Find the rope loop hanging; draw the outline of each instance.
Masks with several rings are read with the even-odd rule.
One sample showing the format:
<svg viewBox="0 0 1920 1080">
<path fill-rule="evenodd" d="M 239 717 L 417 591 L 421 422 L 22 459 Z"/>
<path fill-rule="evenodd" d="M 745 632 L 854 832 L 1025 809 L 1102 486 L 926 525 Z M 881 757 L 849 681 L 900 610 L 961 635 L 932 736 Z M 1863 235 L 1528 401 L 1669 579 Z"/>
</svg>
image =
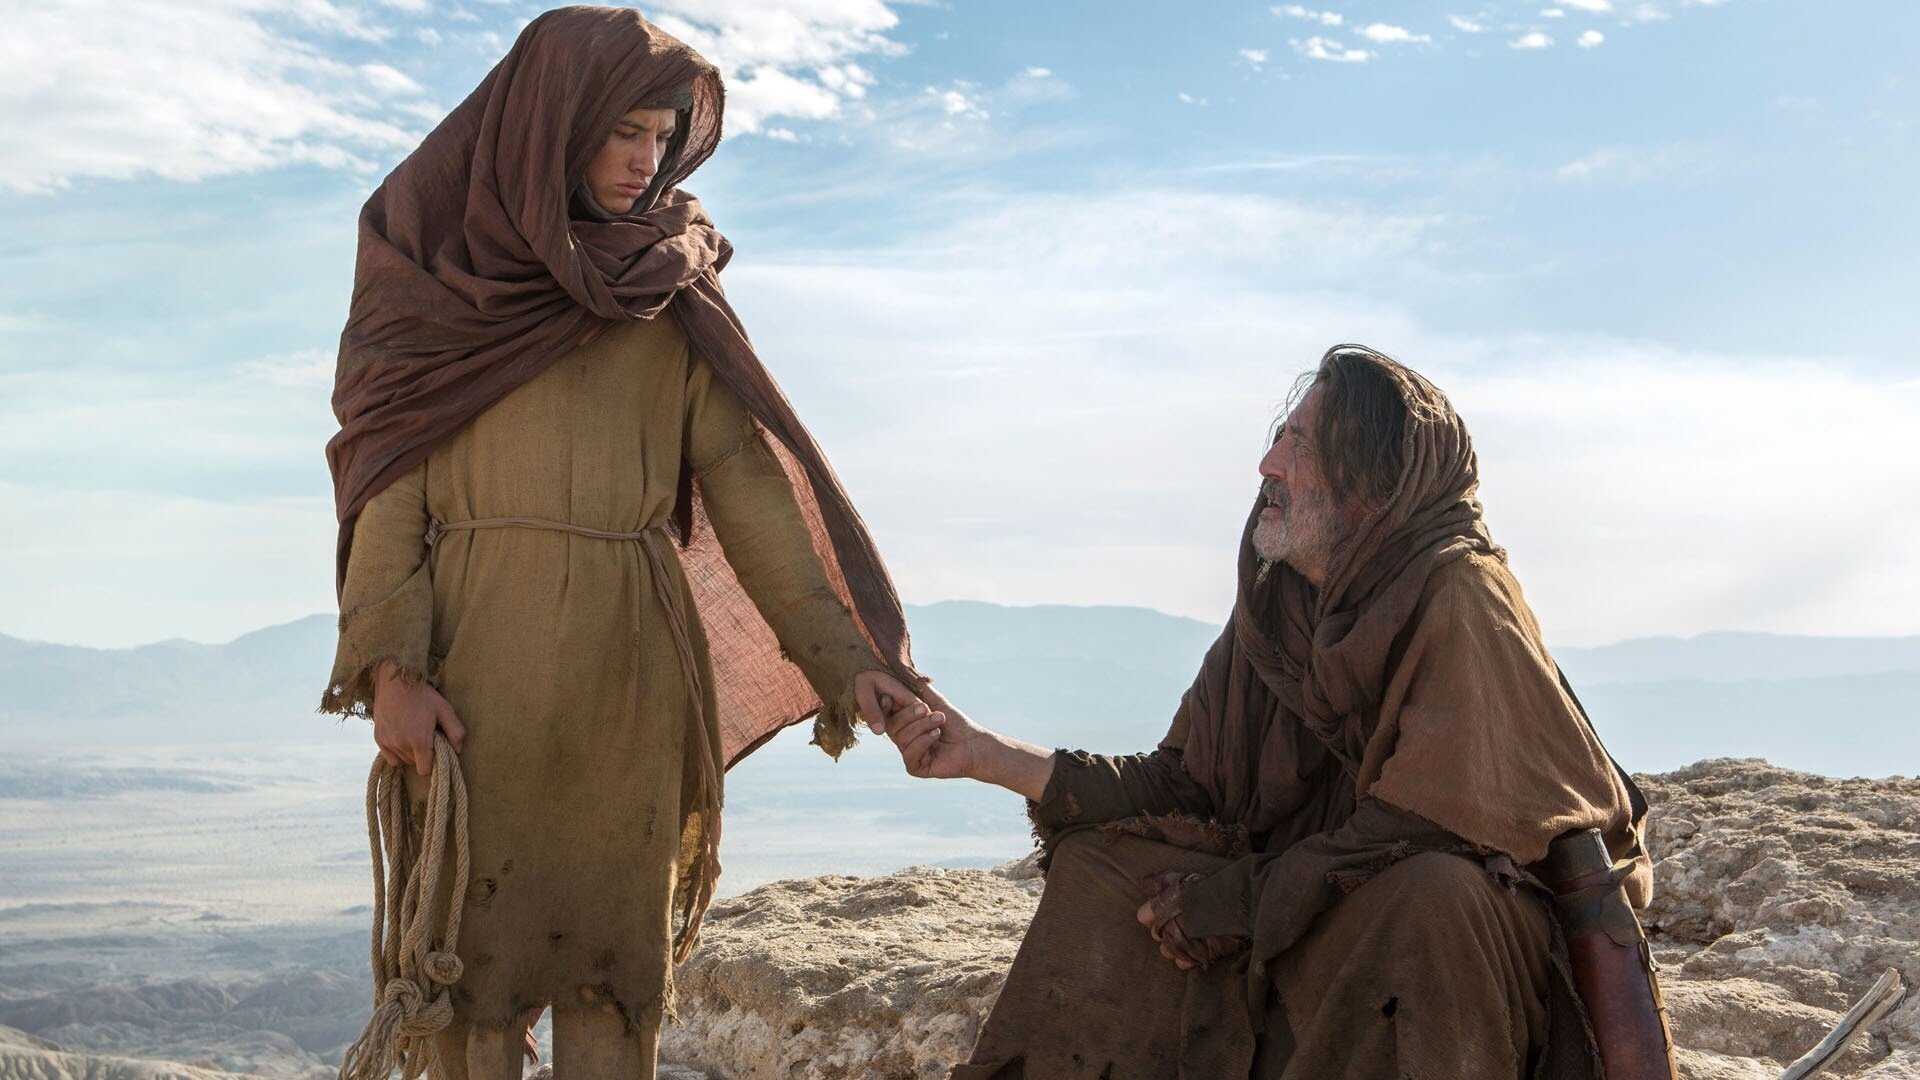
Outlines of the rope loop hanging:
<svg viewBox="0 0 1920 1080">
<path fill-rule="evenodd" d="M 374 987 L 374 1010 L 364 1030 L 344 1056 L 338 1080 L 386 1080 L 397 1069 L 405 1080 L 415 1080 L 432 1067 L 433 1037 L 453 1021 L 450 987 L 460 979 L 463 968 L 456 954 L 463 905 L 470 874 L 467 795 L 456 755 L 444 735 L 435 731 L 432 773 L 416 850 L 403 767 L 376 757 L 366 787 L 366 806 L 374 882 L 374 914 L 370 956 Z M 454 867 L 444 915 L 436 921 L 434 909 L 450 842 Z"/>
</svg>

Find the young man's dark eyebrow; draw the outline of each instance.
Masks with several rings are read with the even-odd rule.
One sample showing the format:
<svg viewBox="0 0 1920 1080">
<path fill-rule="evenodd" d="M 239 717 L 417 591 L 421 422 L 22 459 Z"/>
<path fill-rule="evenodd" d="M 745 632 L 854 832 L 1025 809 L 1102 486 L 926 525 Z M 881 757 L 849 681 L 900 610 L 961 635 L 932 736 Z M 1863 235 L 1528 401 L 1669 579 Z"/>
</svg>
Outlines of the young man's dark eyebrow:
<svg viewBox="0 0 1920 1080">
<path fill-rule="evenodd" d="M 615 130 L 621 134 L 636 134 L 643 130 L 642 125 L 623 118 L 616 121 Z M 670 125 L 657 133 L 659 137 L 671 137 L 677 129 L 677 125 Z"/>
</svg>

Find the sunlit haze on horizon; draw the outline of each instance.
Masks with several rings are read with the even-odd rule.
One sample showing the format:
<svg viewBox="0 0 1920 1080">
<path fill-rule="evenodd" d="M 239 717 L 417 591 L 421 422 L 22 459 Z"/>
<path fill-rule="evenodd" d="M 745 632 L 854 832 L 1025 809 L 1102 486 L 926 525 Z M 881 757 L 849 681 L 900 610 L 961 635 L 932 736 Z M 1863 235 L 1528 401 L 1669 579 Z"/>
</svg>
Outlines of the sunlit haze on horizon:
<svg viewBox="0 0 1920 1080">
<path fill-rule="evenodd" d="M 723 279 L 757 346 L 845 480 L 908 600 L 1141 605 L 1216 622 L 1227 612 L 1236 542 L 1269 426 L 1294 377 L 1333 343 L 1358 340 L 1397 355 L 1449 391 L 1476 436 L 1489 521 L 1556 644 L 1732 629 L 1859 635 L 1920 634 L 1920 210 L 1910 180 L 1920 163 L 1920 4 L 1886 0 L 1842 7 L 1747 0 L 1589 0 L 1576 4 L 1206 4 L 668 0 L 642 9 L 720 64 L 729 81 L 728 138 L 690 183 L 738 249 Z M 346 311 L 358 206 L 379 180 L 478 81 L 540 6 L 508 0 L 140 0 L 102 17 L 83 0 L 55 0 L 5 15 L 0 275 L 0 634 L 106 647 L 177 637 L 213 641 L 332 608 L 334 519 L 325 459 L 334 346 Z"/>
</svg>

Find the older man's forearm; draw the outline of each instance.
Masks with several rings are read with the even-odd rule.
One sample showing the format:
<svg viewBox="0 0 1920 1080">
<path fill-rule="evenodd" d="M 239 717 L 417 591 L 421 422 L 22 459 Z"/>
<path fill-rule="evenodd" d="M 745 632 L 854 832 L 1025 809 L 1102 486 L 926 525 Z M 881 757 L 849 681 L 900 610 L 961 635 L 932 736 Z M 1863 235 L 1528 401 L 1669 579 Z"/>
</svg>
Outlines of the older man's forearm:
<svg viewBox="0 0 1920 1080">
<path fill-rule="evenodd" d="M 1206 793 L 1187 773 L 1179 750 L 1164 747 L 1151 753 L 1115 756 L 1091 754 L 1084 751 L 1059 751 L 1054 754 L 1054 767 L 1040 797 L 1029 804 L 1029 815 L 1043 839 L 1068 826 L 1101 823 L 1146 814 L 1187 814 L 1207 819 L 1216 813 Z"/>
<path fill-rule="evenodd" d="M 974 773 L 975 779 L 1006 788 L 1032 801 L 1040 799 L 1053 772 L 1056 753 L 998 733 L 983 732 Z"/>
</svg>

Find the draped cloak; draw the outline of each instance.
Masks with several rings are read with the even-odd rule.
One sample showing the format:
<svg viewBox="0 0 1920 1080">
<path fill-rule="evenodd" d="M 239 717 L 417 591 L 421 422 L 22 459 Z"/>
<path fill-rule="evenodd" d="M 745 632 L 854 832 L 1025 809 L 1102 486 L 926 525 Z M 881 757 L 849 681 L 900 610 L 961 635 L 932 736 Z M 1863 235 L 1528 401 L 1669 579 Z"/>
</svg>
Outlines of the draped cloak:
<svg viewBox="0 0 1920 1080">
<path fill-rule="evenodd" d="M 358 518 L 368 502 L 494 404 L 613 326 L 671 316 L 694 352 L 747 407 L 786 474 L 827 577 L 880 660 L 910 684 L 915 681 L 900 603 L 869 534 L 822 452 L 758 357 L 717 278 L 732 248 L 682 182 L 712 154 L 721 136 L 724 91 L 713 65 L 629 8 L 555 8 L 528 23 L 506 56 L 384 181 L 362 208 L 350 313 L 340 341 L 333 405 L 341 429 L 327 446 L 339 522 L 336 579 L 343 585 Z M 751 601 L 706 524 L 699 484 L 683 464 L 674 518 L 684 576 L 707 631 L 718 713 L 701 733 L 704 857 L 697 859 L 677 952 L 684 956 L 716 875 L 720 773 L 783 728 L 812 717 L 816 742 L 835 756 L 853 741 L 851 704 L 821 701 Z M 691 91 L 661 169 L 631 211 L 610 220 L 574 220 L 568 202 L 619 116 L 645 103 Z M 322 707 L 354 701 L 357 688 L 334 685 Z"/>
<path fill-rule="evenodd" d="M 1301 801 L 1332 783 L 1348 807 L 1373 797 L 1425 819 L 1475 845 L 1508 854 L 1521 866 L 1541 860 L 1551 839 L 1572 828 L 1602 827 L 1621 854 L 1637 849 L 1638 827 L 1626 778 L 1611 762 L 1553 661 L 1483 518 L 1473 442 L 1450 400 L 1411 371 L 1402 470 L 1391 493 L 1332 554 L 1324 585 L 1317 587 L 1283 562 L 1263 566 L 1250 543 L 1264 500 L 1251 510 L 1239 546 L 1239 584 L 1232 614 L 1179 708 L 1162 746 L 1179 750 L 1186 771 L 1211 798 L 1220 816 L 1262 837 L 1297 828 Z M 1435 614 L 1430 604 L 1442 577 L 1472 577 L 1471 611 Z M 1631 889 L 1643 904 L 1651 878 L 1643 860 Z"/>
<path fill-rule="evenodd" d="M 1201 1024 L 1195 1018 L 1221 1015 L 1219 1005 L 1193 996 L 1221 991 L 1212 971 L 1188 979 L 1185 999 L 1146 1001 L 1112 1029 L 1123 1043 L 1140 1024 L 1180 1023 L 1181 1075 L 1207 1075 L 1255 1056 L 1248 1039 L 1271 1013 L 1269 971 L 1337 902 L 1388 867 L 1425 852 L 1442 852 L 1505 868 L 1509 883 L 1546 855 L 1548 842 L 1569 829 L 1601 828 L 1616 859 L 1632 862 L 1627 894 L 1636 908 L 1650 899 L 1651 867 L 1640 838 L 1645 810 L 1626 775 L 1612 763 L 1544 646 L 1538 627 L 1483 520 L 1472 439 L 1449 401 L 1426 380 L 1410 373 L 1402 470 L 1390 495 L 1335 552 L 1320 588 L 1284 564 L 1263 565 L 1250 543 L 1264 499 L 1257 501 L 1241 534 L 1235 607 L 1154 753 L 1115 757 L 1063 750 L 1040 802 L 1029 805 L 1037 833 L 1049 848 L 1079 827 L 1105 823 L 1168 846 L 1168 865 L 1133 865 L 1138 876 L 1189 864 L 1178 848 L 1211 856 L 1207 876 L 1185 886 L 1184 925 L 1189 936 L 1251 939 L 1240 959 L 1247 1009 L 1236 1023 Z M 1001 1063 L 1030 1052 L 1098 1063 L 1114 1051 L 1101 1033 L 1052 1016 L 1045 975 L 1086 949 L 1084 916 L 1060 908 L 1053 925 L 1038 917 L 964 1076 L 990 1075 Z M 1553 1075 L 1591 1075 L 1590 1057 L 1565 1037 L 1555 1052 L 1569 1054 Z M 1207 819 L 1198 829 L 1167 815 Z M 1142 931 L 1137 948 L 1154 948 Z"/>
</svg>

